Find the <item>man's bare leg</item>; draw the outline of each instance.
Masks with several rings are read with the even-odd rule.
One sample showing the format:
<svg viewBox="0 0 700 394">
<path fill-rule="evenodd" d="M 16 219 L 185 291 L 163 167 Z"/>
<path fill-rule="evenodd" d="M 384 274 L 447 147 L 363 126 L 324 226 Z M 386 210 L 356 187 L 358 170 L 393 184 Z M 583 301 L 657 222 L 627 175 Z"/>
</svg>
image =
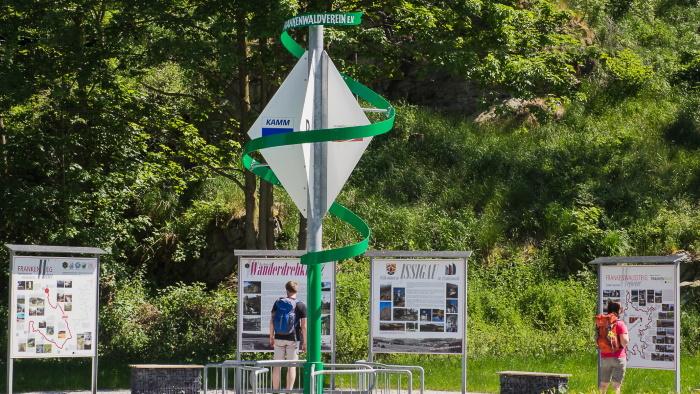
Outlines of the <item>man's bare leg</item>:
<svg viewBox="0 0 700 394">
<path fill-rule="evenodd" d="M 272 388 L 275 390 L 279 389 L 280 385 L 280 381 L 281 367 L 273 367 L 272 370 Z"/>
<path fill-rule="evenodd" d="M 599 389 L 601 394 L 603 394 L 607 392 L 608 387 L 609 383 L 600 383 Z"/>
<path fill-rule="evenodd" d="M 616 394 L 620 394 L 621 390 L 621 385 L 622 384 L 613 382 L 613 384 L 615 391 Z"/>
<path fill-rule="evenodd" d="M 287 377 L 286 388 L 289 390 L 293 389 L 296 377 L 296 368 L 294 367 L 288 367 L 287 370 Z"/>
</svg>

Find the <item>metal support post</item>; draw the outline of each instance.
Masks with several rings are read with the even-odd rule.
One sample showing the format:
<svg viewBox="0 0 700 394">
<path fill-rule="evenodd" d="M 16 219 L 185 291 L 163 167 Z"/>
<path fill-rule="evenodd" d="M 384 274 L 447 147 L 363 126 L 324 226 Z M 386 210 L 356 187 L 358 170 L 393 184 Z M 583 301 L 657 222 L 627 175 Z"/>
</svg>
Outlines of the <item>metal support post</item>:
<svg viewBox="0 0 700 394">
<path fill-rule="evenodd" d="M 373 329 L 372 324 L 374 316 L 373 315 L 373 304 L 372 306 L 374 284 L 373 283 L 374 257 L 370 257 L 370 269 L 369 267 L 370 275 L 370 288 L 369 306 L 368 325 L 369 338 L 368 353 L 368 362 L 374 362 L 373 345 Z"/>
<path fill-rule="evenodd" d="M 680 262 L 675 262 L 674 267 L 674 282 L 675 300 L 674 323 L 674 332 L 676 336 L 675 345 L 675 389 L 676 393 L 681 393 L 681 364 L 680 360 L 681 356 L 681 343 L 682 337 L 680 327 L 681 306 L 680 297 Z"/>
<path fill-rule="evenodd" d="M 602 303 L 603 303 L 602 290 L 602 280 L 601 276 L 602 264 L 597 265 L 598 289 L 598 314 L 603 313 L 603 309 L 605 308 Z M 600 350 L 598 350 L 597 355 L 597 380 L 598 386 L 600 388 L 602 375 L 601 374 L 602 365 L 601 354 Z"/>
<path fill-rule="evenodd" d="M 325 142 L 311 144 L 311 164 L 308 194 L 309 192 L 307 215 L 307 252 L 322 251 L 322 221 L 326 211 L 327 159 Z M 310 371 L 319 371 L 323 369 L 321 357 L 321 295 L 322 269 L 321 265 L 316 264 L 307 266 L 307 283 L 308 287 L 307 300 L 308 315 L 307 320 L 307 363 L 304 369 L 304 394 L 310 394 L 312 376 Z M 327 60 L 323 47 L 323 25 L 309 26 L 309 68 L 314 77 L 313 122 L 313 130 L 326 128 L 327 118 L 327 81 L 326 74 Z M 319 392 L 323 391 L 323 384 L 319 376 L 319 382 L 314 382 L 315 390 Z"/>
<path fill-rule="evenodd" d="M 464 330 L 462 339 L 463 343 L 462 362 L 462 369 L 461 384 L 462 394 L 466 394 L 468 382 L 467 379 L 467 360 L 468 354 L 467 350 L 468 340 L 468 262 L 467 258 L 464 258 L 464 286 L 462 291 L 463 295 Z"/>
<path fill-rule="evenodd" d="M 100 297 L 99 293 L 100 287 L 100 271 L 101 267 L 100 262 L 100 257 L 98 254 L 96 257 L 96 281 L 95 286 L 96 290 L 95 309 L 95 332 L 93 333 L 94 339 L 94 354 L 92 358 L 91 385 L 92 394 L 97 394 L 98 366 L 98 350 L 99 312 L 99 301 Z"/>
<path fill-rule="evenodd" d="M 16 311 L 11 310 L 11 307 L 8 313 L 7 336 L 7 393 L 12 394 L 13 392 L 13 363 L 14 361 L 12 357 L 12 339 L 11 324 L 12 318 Z M 12 250 L 10 251 L 9 278 L 8 290 L 9 294 L 8 298 L 9 302 L 9 305 L 12 305 L 13 295 L 14 297 L 13 291 L 14 287 L 12 281 L 12 270 L 14 266 L 14 262 L 15 252 Z"/>
</svg>

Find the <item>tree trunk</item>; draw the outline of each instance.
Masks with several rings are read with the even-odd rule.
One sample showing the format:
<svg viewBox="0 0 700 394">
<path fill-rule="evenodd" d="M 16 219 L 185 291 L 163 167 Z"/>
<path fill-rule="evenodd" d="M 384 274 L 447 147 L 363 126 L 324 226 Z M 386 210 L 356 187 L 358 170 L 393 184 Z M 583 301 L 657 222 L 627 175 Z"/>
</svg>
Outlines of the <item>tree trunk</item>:
<svg viewBox="0 0 700 394">
<path fill-rule="evenodd" d="M 268 182 L 261 181 L 259 189 L 258 227 L 258 236 L 257 243 L 258 249 L 269 249 L 268 230 L 271 217 L 270 212 L 271 203 L 269 200 L 269 195 L 268 191 L 271 186 Z"/>
<path fill-rule="evenodd" d="M 273 209 L 274 199 L 274 185 L 267 183 L 267 187 L 266 191 L 267 195 L 267 200 L 269 203 L 269 211 L 268 217 L 269 217 L 267 229 L 267 249 L 275 249 L 276 236 L 275 231 L 278 226 L 278 220 Z M 281 222 L 279 226 L 281 230 Z"/>
<path fill-rule="evenodd" d="M 249 48 L 247 40 L 247 16 L 244 10 L 240 9 L 237 15 L 237 42 L 238 52 L 240 59 L 239 70 L 240 106 L 240 127 L 241 135 L 244 136 L 248 128 L 248 120 L 251 108 L 250 101 L 250 78 L 248 68 L 248 60 Z M 255 249 L 256 245 L 255 213 L 257 180 L 253 173 L 246 171 L 245 176 L 245 213 L 246 217 L 245 222 L 245 237 L 246 249 Z"/>
<path fill-rule="evenodd" d="M 256 244 L 255 213 L 256 209 L 256 194 L 257 182 L 256 177 L 251 171 L 246 171 L 245 176 L 245 189 L 244 193 L 245 197 L 245 243 L 247 249 L 256 249 Z"/>
<path fill-rule="evenodd" d="M 272 208 L 274 202 L 273 197 L 273 185 L 267 182 L 261 181 L 259 190 L 258 229 L 258 249 L 274 249 L 275 239 L 274 232 L 275 226 Z M 259 99 L 261 104 L 259 108 L 263 108 L 269 99 L 265 68 L 265 64 L 259 64 L 261 72 L 260 76 Z M 268 58 L 267 53 L 269 48 L 267 40 L 260 39 L 260 57 L 261 62 Z"/>
<path fill-rule="evenodd" d="M 299 212 L 299 220 L 298 239 L 297 250 L 306 250 L 307 246 L 307 221 L 305 217 Z"/>
<path fill-rule="evenodd" d="M 3 117 L 0 114 L 0 145 L 2 145 L 2 150 L 3 160 L 4 172 L 3 170 L 4 175 L 7 175 L 9 170 L 8 165 L 7 152 L 5 146 L 7 142 L 5 131 L 5 126 Z"/>
</svg>

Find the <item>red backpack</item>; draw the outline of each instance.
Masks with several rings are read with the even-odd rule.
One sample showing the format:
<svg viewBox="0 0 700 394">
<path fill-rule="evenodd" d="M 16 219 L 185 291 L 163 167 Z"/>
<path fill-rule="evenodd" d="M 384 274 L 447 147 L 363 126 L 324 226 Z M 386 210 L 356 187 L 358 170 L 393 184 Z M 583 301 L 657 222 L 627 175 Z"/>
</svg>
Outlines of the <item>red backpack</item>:
<svg viewBox="0 0 700 394">
<path fill-rule="evenodd" d="M 611 313 L 609 314 L 599 314 L 595 316 L 596 336 L 596 344 L 602 353 L 614 353 L 621 349 L 619 338 L 615 331 L 616 323 L 618 319 L 617 315 Z"/>
</svg>

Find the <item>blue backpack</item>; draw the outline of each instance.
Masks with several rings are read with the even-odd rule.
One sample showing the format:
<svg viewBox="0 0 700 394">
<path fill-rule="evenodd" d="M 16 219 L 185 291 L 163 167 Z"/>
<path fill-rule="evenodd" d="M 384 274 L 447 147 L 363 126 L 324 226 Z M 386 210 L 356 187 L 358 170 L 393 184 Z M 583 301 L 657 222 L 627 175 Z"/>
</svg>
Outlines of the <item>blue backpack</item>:
<svg viewBox="0 0 700 394">
<path fill-rule="evenodd" d="M 295 334 L 296 318 L 295 309 L 297 304 L 297 300 L 290 298 L 282 297 L 276 301 L 276 310 L 274 320 L 274 327 L 275 333 L 286 335 Z"/>
</svg>

